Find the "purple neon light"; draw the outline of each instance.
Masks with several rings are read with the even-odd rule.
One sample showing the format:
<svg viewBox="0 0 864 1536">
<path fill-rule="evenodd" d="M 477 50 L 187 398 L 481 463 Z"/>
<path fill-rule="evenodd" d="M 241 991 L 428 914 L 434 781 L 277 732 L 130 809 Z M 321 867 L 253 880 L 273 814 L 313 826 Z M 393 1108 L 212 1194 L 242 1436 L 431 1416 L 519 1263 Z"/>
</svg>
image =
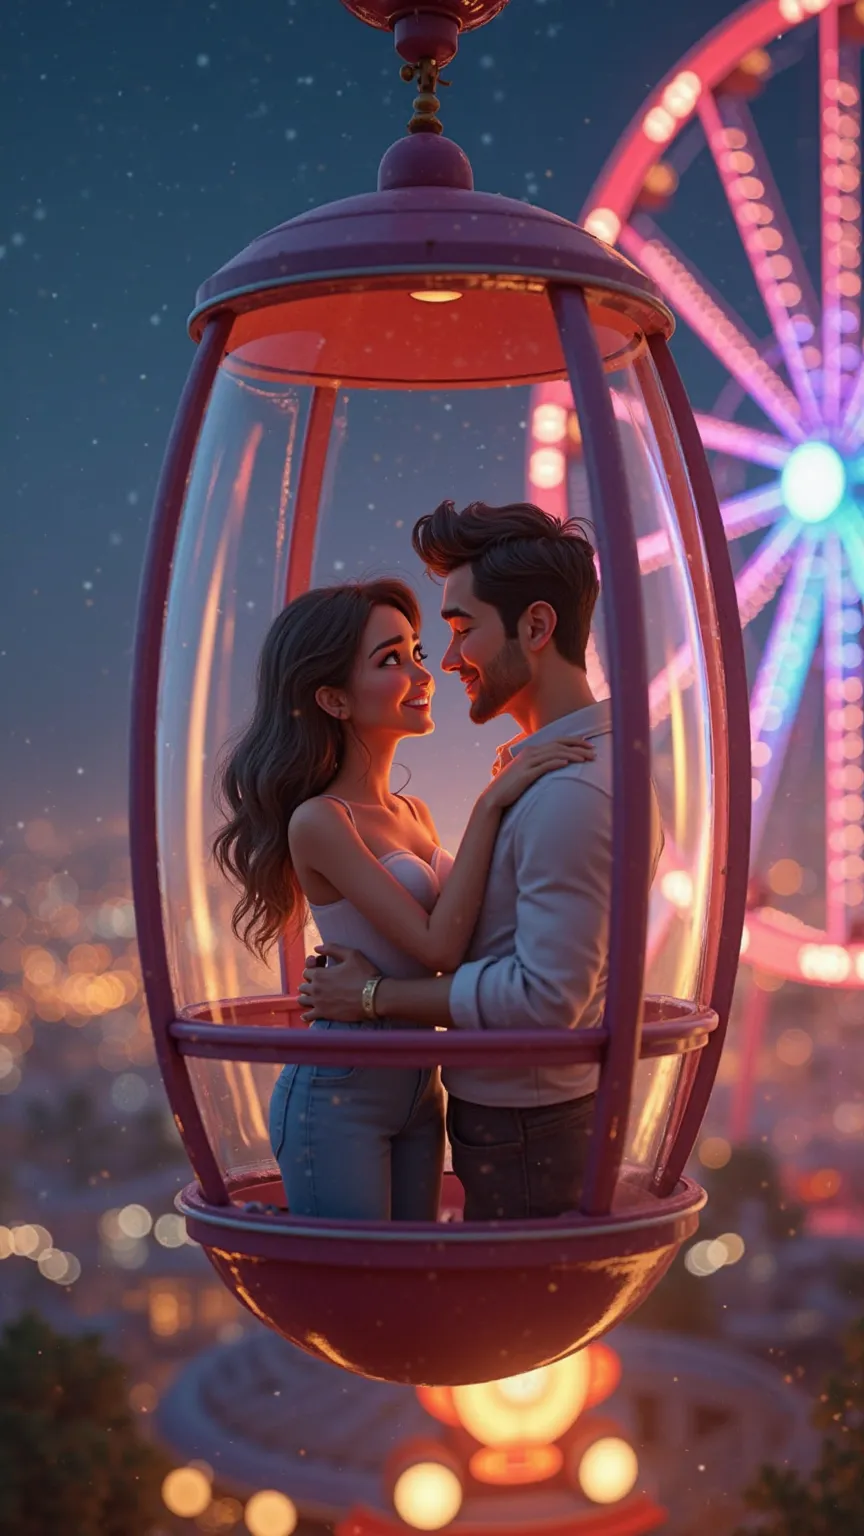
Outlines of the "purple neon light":
<svg viewBox="0 0 864 1536">
<path fill-rule="evenodd" d="M 791 519 L 786 519 L 771 536 L 764 541 L 740 570 L 735 580 L 735 588 L 741 625 L 745 627 L 773 598 L 784 579 L 792 559 L 792 548 L 799 535 L 799 529 Z M 649 706 L 652 729 L 668 717 L 673 679 L 678 689 L 683 690 L 693 682 L 692 656 L 689 644 L 683 644 L 674 654 L 662 671 L 655 675 L 649 686 Z"/>
<path fill-rule="evenodd" d="M 793 446 L 784 439 L 769 433 L 704 413 L 696 413 L 696 419 L 705 449 L 721 452 L 749 463 L 775 468 L 782 468 Z"/>
<path fill-rule="evenodd" d="M 753 746 L 753 767 L 754 797 L 751 838 L 751 861 L 757 855 L 779 777 L 789 737 L 819 633 L 821 618 L 821 575 L 814 572 L 816 548 L 810 540 L 799 543 L 788 582 L 784 588 L 760 664 L 751 697 L 751 735 Z"/>
<path fill-rule="evenodd" d="M 820 128 L 822 207 L 823 418 L 831 427 L 840 421 L 850 370 L 857 368 L 860 331 L 860 169 L 860 69 L 858 48 L 840 42 L 838 5 L 830 5 L 819 17 L 820 98 Z"/>
<path fill-rule="evenodd" d="M 742 322 L 693 266 L 643 214 L 620 230 L 619 243 L 629 256 L 653 279 L 673 308 L 771 419 L 780 432 L 795 441 L 802 441 L 806 435 L 800 420 L 800 407 L 795 396 L 762 358 L 756 342 Z"/>
<path fill-rule="evenodd" d="M 752 122 L 746 122 L 742 113 L 736 112 L 737 98 L 724 96 L 717 99 L 708 91 L 700 98 L 699 113 L 708 144 L 760 294 L 781 349 L 806 424 L 813 428 L 821 417 L 813 385 L 812 361 L 806 361 L 800 341 L 801 323 L 795 324 L 790 310 L 798 310 L 804 295 L 800 284 L 790 280 L 793 269 L 793 256 L 781 246 L 769 252 L 765 245 L 766 234 L 775 234 L 776 209 L 783 210 Z M 797 262 L 799 273 L 804 268 L 799 254 Z"/>
</svg>

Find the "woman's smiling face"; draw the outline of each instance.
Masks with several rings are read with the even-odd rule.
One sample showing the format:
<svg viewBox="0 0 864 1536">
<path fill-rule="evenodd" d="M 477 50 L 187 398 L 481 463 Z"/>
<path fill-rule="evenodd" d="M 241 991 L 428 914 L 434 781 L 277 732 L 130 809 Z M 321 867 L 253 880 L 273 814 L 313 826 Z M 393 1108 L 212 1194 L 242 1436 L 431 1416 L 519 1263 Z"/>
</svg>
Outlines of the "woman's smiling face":
<svg viewBox="0 0 864 1536">
<path fill-rule="evenodd" d="M 383 732 L 400 736 L 425 735 L 434 729 L 430 706 L 435 682 L 424 664 L 425 658 L 418 635 L 402 612 L 390 606 L 375 606 L 367 622 L 347 693 L 348 719 L 359 734 Z"/>
</svg>

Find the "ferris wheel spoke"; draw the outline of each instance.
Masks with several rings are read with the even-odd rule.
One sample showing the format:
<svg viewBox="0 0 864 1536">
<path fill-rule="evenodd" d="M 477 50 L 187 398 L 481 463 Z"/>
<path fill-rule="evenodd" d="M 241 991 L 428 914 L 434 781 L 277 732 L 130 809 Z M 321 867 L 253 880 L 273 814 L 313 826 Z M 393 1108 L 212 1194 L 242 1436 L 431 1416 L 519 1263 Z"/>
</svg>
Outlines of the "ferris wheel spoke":
<svg viewBox="0 0 864 1536">
<path fill-rule="evenodd" d="M 864 744 L 860 670 L 861 648 L 855 636 L 860 625 L 858 586 L 848 578 L 843 545 L 836 534 L 825 542 L 824 651 L 824 702 L 826 849 L 826 931 L 831 942 L 845 943 L 848 937 L 849 911 L 864 902 L 864 872 L 861 793 Z"/>
<path fill-rule="evenodd" d="M 751 428 L 743 424 L 702 413 L 696 413 L 696 419 L 704 446 L 710 450 L 721 452 L 731 457 L 753 464 L 782 468 L 791 450 L 791 445 L 784 439 L 770 433 Z"/>
<path fill-rule="evenodd" d="M 728 539 L 738 538 L 776 521 L 783 511 L 783 504 L 778 482 L 744 492 L 721 503 L 720 509 Z M 638 538 L 637 545 L 640 568 L 644 575 L 667 566 L 673 558 L 673 552 L 666 530 L 659 529 Z"/>
<path fill-rule="evenodd" d="M 861 117 L 859 51 L 856 45 L 841 40 L 839 5 L 829 5 L 819 17 L 821 174 L 822 198 L 823 417 L 830 426 L 839 422 L 844 394 L 848 394 L 849 373 L 857 367 L 860 357 L 861 229 L 860 183 L 861 179 Z"/>
<path fill-rule="evenodd" d="M 637 221 L 621 228 L 618 244 L 655 282 L 677 312 L 706 346 L 774 423 L 780 432 L 797 442 L 807 435 L 800 421 L 801 409 L 795 395 L 761 356 L 756 342 L 743 323 L 686 258 L 671 245 L 646 215 L 639 215 Z"/>
<path fill-rule="evenodd" d="M 776 521 L 784 509 L 779 482 L 772 482 L 767 485 L 743 492 L 720 503 L 720 509 L 727 537 L 731 539 L 743 536 L 752 531 Z"/>
<path fill-rule="evenodd" d="M 807 345 L 815 330 L 812 305 L 808 314 L 805 298 L 810 286 L 803 261 L 780 198 L 766 156 L 747 108 L 736 96 L 716 97 L 708 90 L 700 97 L 699 114 L 706 139 L 768 316 L 781 349 L 805 422 L 814 427 L 820 420 L 820 409 L 814 386 L 814 371 L 822 360 L 818 349 Z"/>
<path fill-rule="evenodd" d="M 742 628 L 751 622 L 771 600 L 784 580 L 793 558 L 793 546 L 799 535 L 799 527 L 790 519 L 786 519 L 772 534 L 768 536 L 740 570 L 735 581 L 737 599 Z M 652 680 L 649 687 L 649 712 L 652 728 L 662 723 L 670 714 L 670 699 L 673 691 L 682 691 L 693 682 L 692 651 L 688 643 L 678 648 L 666 666 Z"/>
<path fill-rule="evenodd" d="M 809 540 L 798 545 L 787 584 L 782 593 L 755 681 L 751 698 L 751 727 L 753 778 L 753 811 L 751 833 L 751 861 L 756 859 L 777 786 L 790 734 L 814 652 L 820 628 L 822 609 L 821 576 L 815 563 L 815 545 Z"/>
</svg>

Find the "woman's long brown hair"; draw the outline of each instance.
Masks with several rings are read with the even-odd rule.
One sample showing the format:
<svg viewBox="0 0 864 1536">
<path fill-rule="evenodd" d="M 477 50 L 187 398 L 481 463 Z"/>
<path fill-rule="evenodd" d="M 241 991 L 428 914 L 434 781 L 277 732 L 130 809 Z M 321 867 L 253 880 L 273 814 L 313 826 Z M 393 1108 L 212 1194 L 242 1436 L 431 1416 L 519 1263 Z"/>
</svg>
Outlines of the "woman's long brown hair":
<svg viewBox="0 0 864 1536">
<path fill-rule="evenodd" d="M 218 774 L 217 795 L 226 822 L 213 840 L 213 853 L 218 866 L 240 889 L 241 895 L 232 915 L 232 927 L 249 949 L 263 957 L 287 925 L 302 926 L 306 902 L 289 856 L 288 826 L 294 811 L 306 800 L 322 793 L 334 778 L 344 758 L 345 736 L 343 724 L 319 707 L 314 696 L 320 687 L 348 688 L 366 625 L 374 608 L 389 605 L 403 614 L 416 633 L 421 622 L 418 601 L 409 587 L 395 578 L 313 589 L 293 600 L 276 618 L 266 636 L 259 659 L 255 707 L 251 722 L 232 747 Z"/>
</svg>

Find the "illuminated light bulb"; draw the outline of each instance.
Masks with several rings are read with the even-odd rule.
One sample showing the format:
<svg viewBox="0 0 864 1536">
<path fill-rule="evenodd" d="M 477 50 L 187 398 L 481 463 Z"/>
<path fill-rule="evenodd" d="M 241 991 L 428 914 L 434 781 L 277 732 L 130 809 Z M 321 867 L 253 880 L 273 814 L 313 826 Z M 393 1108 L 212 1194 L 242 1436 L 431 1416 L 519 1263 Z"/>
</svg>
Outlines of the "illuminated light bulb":
<svg viewBox="0 0 864 1536">
<path fill-rule="evenodd" d="M 184 1518 L 192 1518 L 202 1513 L 211 1503 L 211 1485 L 209 1479 L 197 1468 L 189 1466 L 175 1469 L 167 1475 L 162 1484 L 162 1500 L 171 1513 Z"/>
<path fill-rule="evenodd" d="M 244 1510 L 244 1519 L 251 1536 L 291 1536 L 298 1523 L 298 1512 L 293 1502 L 278 1490 L 263 1490 L 252 1496 L 248 1501 Z"/>
<path fill-rule="evenodd" d="M 823 522 L 833 514 L 841 504 L 846 492 L 846 471 L 841 457 L 830 444 L 811 440 L 794 448 L 783 468 L 780 483 L 781 494 L 788 509 L 799 521 L 812 524 Z"/>
<path fill-rule="evenodd" d="M 530 457 L 529 466 L 529 476 L 533 484 L 541 489 L 555 489 L 563 483 L 566 471 L 566 463 L 563 452 L 553 448 L 537 449 Z"/>
<path fill-rule="evenodd" d="M 584 228 L 592 235 L 608 244 L 613 245 L 617 239 L 621 228 L 621 220 L 614 210 L 604 207 L 593 209 L 585 221 Z"/>
<path fill-rule="evenodd" d="M 597 1504 L 614 1504 L 627 1496 L 635 1485 L 638 1474 L 638 1460 L 632 1447 L 625 1440 L 610 1436 L 598 1440 L 586 1450 L 579 1464 L 579 1482 L 587 1498 Z"/>
<path fill-rule="evenodd" d="M 642 124 L 643 131 L 648 139 L 656 143 L 666 143 L 673 135 L 676 128 L 676 118 L 666 108 L 658 106 L 650 110 L 646 115 Z"/>
<path fill-rule="evenodd" d="M 750 945 L 750 931 L 746 924 L 745 924 L 742 930 L 741 940 L 739 953 L 743 956 L 747 953 Z"/>
<path fill-rule="evenodd" d="M 555 403 L 547 403 L 538 406 L 533 412 L 532 421 L 532 429 L 535 439 L 546 444 L 559 443 L 567 434 L 567 411 L 563 406 Z"/>
<path fill-rule="evenodd" d="M 412 291 L 409 296 L 416 301 L 432 304 L 441 304 L 454 302 L 463 296 L 461 292 L 435 289 Z"/>
<path fill-rule="evenodd" d="M 840 984 L 848 978 L 852 968 L 852 963 L 849 955 L 843 946 L 811 943 L 802 946 L 798 953 L 798 962 L 800 973 L 805 979 L 831 984 Z"/>
<path fill-rule="evenodd" d="M 692 878 L 686 870 L 668 870 L 661 879 L 661 891 L 663 895 L 670 904 L 680 910 L 685 910 L 691 905 L 693 896 L 693 883 Z"/>
<path fill-rule="evenodd" d="M 397 1513 L 406 1524 L 418 1530 L 429 1531 L 439 1530 L 451 1523 L 461 1508 L 463 1493 L 461 1483 L 455 1472 L 444 1464 L 430 1461 L 417 1463 L 407 1468 L 398 1478 L 393 1491 L 393 1502 Z"/>
</svg>

